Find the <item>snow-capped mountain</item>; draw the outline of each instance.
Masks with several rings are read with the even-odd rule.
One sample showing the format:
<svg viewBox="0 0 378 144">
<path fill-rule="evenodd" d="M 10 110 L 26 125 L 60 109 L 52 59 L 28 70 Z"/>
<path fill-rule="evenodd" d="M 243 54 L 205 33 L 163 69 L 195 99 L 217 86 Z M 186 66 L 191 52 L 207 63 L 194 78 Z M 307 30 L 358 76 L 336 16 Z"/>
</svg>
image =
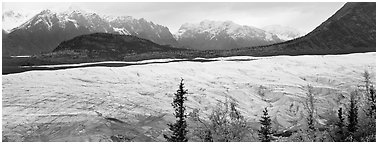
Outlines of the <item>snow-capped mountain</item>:
<svg viewBox="0 0 378 144">
<path fill-rule="evenodd" d="M 34 16 L 32 15 L 36 13 L 26 13 L 16 12 L 12 10 L 8 10 L 4 12 L 3 11 L 2 18 L 2 29 L 9 33 L 10 31 L 11 33 L 12 29 L 17 27 L 23 23 L 25 22 L 32 17 Z"/>
<path fill-rule="evenodd" d="M 124 17 L 104 16 L 93 13 L 86 12 L 82 10 L 69 10 L 61 12 L 57 12 L 49 10 L 44 10 L 24 23 L 13 30 L 9 35 L 10 39 L 6 39 L 3 44 L 6 53 L 11 55 L 26 54 L 34 54 L 42 52 L 50 52 L 61 42 L 72 38 L 79 35 L 94 33 L 99 32 L 132 35 L 150 40 L 156 43 L 166 45 L 176 45 L 176 41 L 167 27 L 166 27 L 149 22 L 144 19 L 135 19 L 131 17 Z"/>
<path fill-rule="evenodd" d="M 106 18 L 109 22 L 114 32 L 112 33 L 127 34 L 134 35 L 139 37 L 142 38 L 147 39 L 159 44 L 168 45 L 177 45 L 177 42 L 172 34 L 167 27 L 156 24 L 155 24 L 144 19 L 143 18 L 139 19 L 135 19 L 129 16 L 120 16 L 116 17 L 106 16 Z"/>
<path fill-rule="evenodd" d="M 283 41 L 273 34 L 257 28 L 251 26 L 241 25 L 235 23 L 231 21 L 215 21 L 205 20 L 197 24 L 191 24 L 187 23 L 181 26 L 178 32 L 175 37 L 181 46 L 187 47 L 195 49 L 205 50 L 214 49 L 229 49 L 241 47 L 252 46 L 265 45 L 279 42 Z"/>
<path fill-rule="evenodd" d="M 294 28 L 286 26 L 276 25 L 271 25 L 261 28 L 264 30 L 268 32 L 272 33 L 276 35 L 281 39 L 286 41 L 289 40 L 297 38 L 304 35 L 304 33 Z"/>
</svg>

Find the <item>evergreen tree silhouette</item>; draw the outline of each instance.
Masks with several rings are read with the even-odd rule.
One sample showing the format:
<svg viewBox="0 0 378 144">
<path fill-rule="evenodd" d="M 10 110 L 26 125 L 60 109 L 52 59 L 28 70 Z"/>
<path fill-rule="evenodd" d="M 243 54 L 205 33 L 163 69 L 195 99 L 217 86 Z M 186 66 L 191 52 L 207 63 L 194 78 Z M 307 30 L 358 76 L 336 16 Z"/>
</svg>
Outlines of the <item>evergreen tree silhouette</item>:
<svg viewBox="0 0 378 144">
<path fill-rule="evenodd" d="M 260 130 L 258 130 L 259 134 L 259 139 L 263 142 L 269 142 L 273 140 L 272 135 L 273 134 L 271 124 L 271 120 L 269 114 L 268 116 L 268 111 L 266 107 L 265 108 L 263 111 L 263 115 L 260 120 L 260 124 L 262 125 L 260 128 Z"/>
<path fill-rule="evenodd" d="M 375 86 L 370 86 L 369 91 L 369 95 L 368 100 L 370 107 L 368 109 L 368 116 L 375 119 L 376 115 L 376 91 L 374 87 Z"/>
<path fill-rule="evenodd" d="M 352 136 L 355 131 L 356 133 L 358 126 L 357 128 L 358 122 L 358 109 L 356 99 L 355 97 L 359 94 L 357 93 L 359 92 L 355 91 L 351 93 L 350 99 L 349 112 L 348 117 L 349 123 L 347 127 L 348 131 L 350 136 Z"/>
<path fill-rule="evenodd" d="M 186 142 L 189 140 L 185 137 L 188 131 L 187 129 L 186 131 L 187 125 L 185 118 L 188 116 L 185 113 L 186 107 L 185 109 L 184 102 L 188 98 L 183 95 L 187 94 L 187 90 L 184 90 L 184 86 L 183 81 L 185 79 L 181 79 L 181 81 L 179 87 L 179 88 L 175 94 L 175 96 L 173 100 L 172 105 L 175 109 L 175 111 L 174 115 L 176 118 L 176 123 L 172 124 L 168 124 L 170 131 L 172 131 L 172 135 L 170 136 L 164 134 L 164 138 L 169 142 Z"/>
<path fill-rule="evenodd" d="M 337 137 L 336 141 L 340 142 L 344 141 L 345 137 L 344 128 L 345 124 L 344 123 L 344 119 L 342 113 L 342 108 L 339 108 L 338 113 L 338 120 L 340 120 L 336 123 L 337 129 Z"/>
</svg>

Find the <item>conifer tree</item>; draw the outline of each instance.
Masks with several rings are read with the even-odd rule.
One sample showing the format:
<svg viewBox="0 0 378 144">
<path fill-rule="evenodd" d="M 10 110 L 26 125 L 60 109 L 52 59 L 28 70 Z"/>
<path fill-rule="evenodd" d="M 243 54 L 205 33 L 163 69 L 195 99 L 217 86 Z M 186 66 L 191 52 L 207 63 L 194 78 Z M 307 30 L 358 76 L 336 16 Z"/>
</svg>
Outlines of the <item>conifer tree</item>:
<svg viewBox="0 0 378 144">
<path fill-rule="evenodd" d="M 176 118 L 176 123 L 172 124 L 168 124 L 169 128 L 172 132 L 172 136 L 164 135 L 164 137 L 168 142 L 186 142 L 189 140 L 185 137 L 188 131 L 187 129 L 186 131 L 187 125 L 185 118 L 188 116 L 185 113 L 186 107 L 185 109 L 184 102 L 188 98 L 183 95 L 187 94 L 187 90 L 184 90 L 184 87 L 183 80 L 182 78 L 179 87 L 179 88 L 175 94 L 174 93 L 175 96 L 173 100 L 172 105 L 175 109 L 175 111 L 174 115 Z"/>
<path fill-rule="evenodd" d="M 358 122 L 357 118 L 358 116 L 358 109 L 356 100 L 355 100 L 358 93 L 359 92 L 355 91 L 351 93 L 350 99 L 349 112 L 348 117 L 349 123 L 347 127 L 350 137 L 355 131 L 356 133 Z"/>
<path fill-rule="evenodd" d="M 363 75 L 364 79 L 364 84 L 366 93 L 369 94 L 369 91 L 371 83 L 371 77 L 368 71 L 365 70 Z"/>
<path fill-rule="evenodd" d="M 370 86 L 368 96 L 369 94 L 368 101 L 369 105 L 368 110 L 368 115 L 370 118 L 374 118 L 375 120 L 376 114 L 376 91 L 374 87 L 375 86 Z"/>
<path fill-rule="evenodd" d="M 375 140 L 376 134 L 376 92 L 374 84 L 371 80 L 372 79 L 370 74 L 366 71 L 365 71 L 363 76 L 364 78 L 364 84 L 365 88 L 363 94 L 361 94 L 362 100 L 358 101 L 359 105 L 357 105 L 358 109 L 363 111 L 365 113 L 359 113 L 358 116 L 358 126 L 362 128 L 357 130 L 354 135 L 354 140 L 366 142 L 377 141 Z"/>
<path fill-rule="evenodd" d="M 259 139 L 263 142 L 269 142 L 273 140 L 272 135 L 273 134 L 271 124 L 271 120 L 269 114 L 268 116 L 268 111 L 266 107 L 265 108 L 263 111 L 263 115 L 260 120 L 260 124 L 261 124 L 260 130 L 258 130 L 259 134 Z"/>
<path fill-rule="evenodd" d="M 336 125 L 337 127 L 337 137 L 336 141 L 340 142 L 343 141 L 344 141 L 345 137 L 344 128 L 345 124 L 344 126 L 344 119 L 342 113 L 342 108 L 339 108 L 338 113 L 338 120 L 339 120 Z"/>
<path fill-rule="evenodd" d="M 375 117 L 376 98 L 375 89 L 373 83 L 371 81 L 371 77 L 368 71 L 365 71 L 363 75 L 364 79 L 365 95 L 364 100 L 365 100 L 362 104 L 366 107 L 363 107 L 363 109 L 368 117 L 373 118 Z"/>
<path fill-rule="evenodd" d="M 305 102 L 304 105 L 307 112 L 307 118 L 306 116 L 307 124 L 308 129 L 306 130 L 308 133 L 311 140 L 311 141 L 315 141 L 316 140 L 316 136 L 315 134 L 316 130 L 315 125 L 316 121 L 315 120 L 316 114 L 315 101 L 316 101 L 314 93 L 314 89 L 311 85 L 307 85 L 307 91 L 306 95 L 307 97 Z"/>
</svg>

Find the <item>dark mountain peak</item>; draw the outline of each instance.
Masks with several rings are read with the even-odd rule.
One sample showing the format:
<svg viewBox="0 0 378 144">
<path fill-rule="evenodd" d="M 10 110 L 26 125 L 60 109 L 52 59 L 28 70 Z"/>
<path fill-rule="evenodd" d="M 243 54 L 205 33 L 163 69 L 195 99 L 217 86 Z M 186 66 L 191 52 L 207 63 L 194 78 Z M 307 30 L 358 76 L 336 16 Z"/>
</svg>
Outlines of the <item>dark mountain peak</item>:
<svg viewBox="0 0 378 144">
<path fill-rule="evenodd" d="M 343 7 L 339 10 L 331 17 L 330 18 L 334 19 L 332 20 L 337 20 L 342 17 L 348 14 L 352 14 L 356 8 L 358 9 L 363 7 L 362 5 L 368 6 L 370 4 L 368 3 L 362 3 L 352 2 L 348 2 L 350 3 L 345 3 Z"/>
<path fill-rule="evenodd" d="M 376 51 L 376 2 L 348 2 L 332 16 L 308 34 L 302 37 L 292 40 L 268 46 L 258 47 L 253 47 L 250 53 L 259 53 L 265 55 L 283 55 L 281 54 L 289 55 L 312 54 L 340 54 L 360 52 L 369 52 Z"/>
<path fill-rule="evenodd" d="M 366 2 L 348 2 L 340 9 L 333 15 L 320 25 L 316 28 L 310 33 L 315 33 L 322 30 L 327 30 L 331 27 L 336 25 L 334 24 L 342 24 L 339 22 L 348 22 L 348 24 L 352 25 L 352 23 L 355 24 L 367 22 L 372 22 L 371 24 L 375 25 L 375 16 L 376 8 L 375 3 L 371 2 L 372 3 Z M 351 30 L 356 28 L 358 27 L 348 27 L 352 29 Z"/>
<path fill-rule="evenodd" d="M 375 41 L 376 35 L 375 31 L 376 23 L 376 3 L 372 2 L 361 2 L 363 3 L 355 2 L 348 2 L 339 10 L 332 16 L 324 22 L 313 31 L 308 34 L 308 37 L 303 39 L 306 40 L 315 42 L 316 39 L 318 47 L 323 44 L 323 47 L 334 48 L 353 47 L 357 48 L 358 47 L 375 47 Z"/>
<path fill-rule="evenodd" d="M 124 35 L 105 33 L 93 33 L 91 34 L 78 36 L 70 40 L 62 42 L 54 51 L 55 52 L 73 51 L 83 53 L 89 57 L 94 58 L 113 58 L 122 59 L 124 56 L 132 54 L 145 53 L 150 52 L 163 51 L 178 50 L 167 46 L 163 46 L 152 42 L 152 41 L 135 36 L 131 35 Z"/>
</svg>

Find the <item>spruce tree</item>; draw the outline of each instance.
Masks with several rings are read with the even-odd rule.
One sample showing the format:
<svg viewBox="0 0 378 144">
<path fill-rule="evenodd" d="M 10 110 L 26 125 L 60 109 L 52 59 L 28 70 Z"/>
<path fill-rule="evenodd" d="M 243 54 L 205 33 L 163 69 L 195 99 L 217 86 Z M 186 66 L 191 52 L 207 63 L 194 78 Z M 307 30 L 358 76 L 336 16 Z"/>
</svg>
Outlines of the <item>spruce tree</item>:
<svg viewBox="0 0 378 144">
<path fill-rule="evenodd" d="M 366 100 L 366 102 L 364 101 L 365 103 L 363 104 L 367 106 L 362 109 L 365 111 L 366 115 L 370 117 L 371 118 L 375 118 L 376 96 L 375 90 L 374 86 L 371 81 L 371 77 L 369 73 L 366 70 L 363 75 L 364 79 L 365 91 L 365 95 L 364 100 Z"/>
<path fill-rule="evenodd" d="M 172 131 L 172 136 L 164 135 L 164 137 L 168 142 L 186 142 L 189 140 L 185 137 L 188 131 L 187 129 L 186 131 L 187 125 L 185 118 L 188 116 L 185 113 L 186 107 L 185 109 L 184 102 L 188 98 L 183 95 L 187 94 L 187 90 L 184 90 L 184 87 L 183 80 L 182 78 L 179 87 L 179 88 L 175 94 L 174 93 L 175 96 L 173 100 L 172 105 L 174 107 L 175 111 L 174 115 L 176 118 L 176 123 L 172 124 L 168 124 L 170 131 Z"/>
<path fill-rule="evenodd" d="M 370 75 L 366 70 L 364 74 L 364 79 L 365 91 L 363 95 L 362 100 L 358 101 L 360 105 L 358 105 L 358 109 L 361 109 L 364 113 L 359 114 L 358 125 L 360 127 L 364 129 L 358 129 L 356 133 L 355 131 L 354 137 L 356 137 L 354 139 L 359 141 L 368 142 L 377 141 L 375 140 L 376 134 L 376 92 L 375 87 L 372 81 L 370 80 L 372 79 Z"/>
<path fill-rule="evenodd" d="M 259 140 L 261 140 L 263 142 L 269 142 L 273 140 L 272 135 L 273 134 L 271 124 L 271 120 L 269 114 L 268 116 L 268 111 L 266 107 L 265 108 L 263 111 L 263 115 L 260 120 L 260 124 L 262 125 L 260 128 L 260 130 L 258 130 L 259 134 Z"/>
<path fill-rule="evenodd" d="M 364 79 L 365 89 L 366 93 L 369 94 L 369 91 L 371 83 L 371 77 L 368 71 L 365 70 L 363 75 Z"/>
<path fill-rule="evenodd" d="M 351 93 L 350 99 L 349 112 L 348 117 L 349 123 L 347 127 L 348 131 L 350 136 L 355 132 L 357 131 L 358 119 L 357 121 L 358 114 L 358 110 L 357 103 L 355 99 L 356 99 L 355 96 L 357 96 L 358 92 L 356 91 L 355 91 Z"/>
<path fill-rule="evenodd" d="M 345 138 L 344 129 L 344 119 L 342 113 L 342 108 L 339 108 L 338 113 L 338 120 L 339 120 L 336 125 L 337 127 L 337 137 L 336 141 L 341 142 L 342 140 L 343 142 Z"/>
<path fill-rule="evenodd" d="M 370 118 L 374 118 L 375 120 L 376 114 L 376 91 L 374 87 L 375 86 L 370 86 L 368 96 L 369 94 L 368 100 L 370 108 L 369 106 L 368 109 L 368 115 Z"/>
<path fill-rule="evenodd" d="M 316 136 L 315 134 L 316 130 L 315 125 L 316 121 L 315 120 L 316 113 L 315 109 L 315 101 L 316 101 L 314 93 L 314 89 L 311 85 L 307 85 L 307 91 L 306 95 L 307 97 L 305 102 L 304 105 L 308 115 L 307 115 L 306 119 L 307 121 L 307 125 L 308 129 L 306 130 L 308 133 L 311 140 L 311 141 L 315 141 L 316 140 Z"/>
</svg>

